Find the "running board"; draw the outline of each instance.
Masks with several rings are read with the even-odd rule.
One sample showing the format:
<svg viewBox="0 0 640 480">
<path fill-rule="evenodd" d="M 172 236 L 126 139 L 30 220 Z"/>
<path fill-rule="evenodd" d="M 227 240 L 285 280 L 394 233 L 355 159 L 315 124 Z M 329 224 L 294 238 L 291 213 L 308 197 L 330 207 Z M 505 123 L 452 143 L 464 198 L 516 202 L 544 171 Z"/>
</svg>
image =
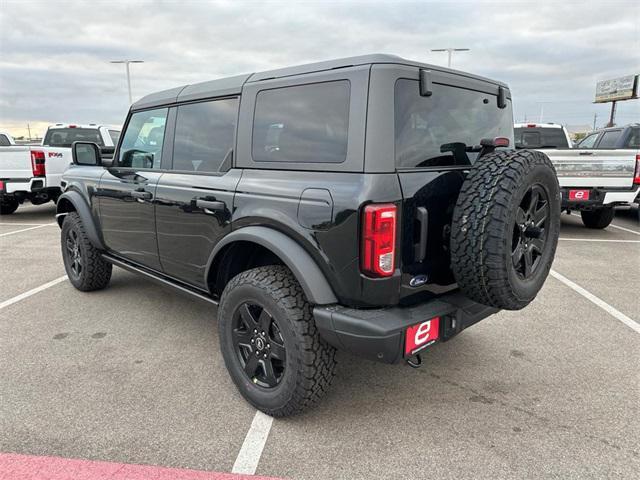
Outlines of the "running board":
<svg viewBox="0 0 640 480">
<path fill-rule="evenodd" d="M 218 306 L 219 302 L 205 294 L 188 287 L 174 282 L 160 275 L 143 268 L 134 265 L 130 263 L 105 253 L 101 255 L 104 260 L 114 265 L 134 273 L 141 274 L 153 281 L 162 285 L 168 286 L 212 304 Z"/>
</svg>

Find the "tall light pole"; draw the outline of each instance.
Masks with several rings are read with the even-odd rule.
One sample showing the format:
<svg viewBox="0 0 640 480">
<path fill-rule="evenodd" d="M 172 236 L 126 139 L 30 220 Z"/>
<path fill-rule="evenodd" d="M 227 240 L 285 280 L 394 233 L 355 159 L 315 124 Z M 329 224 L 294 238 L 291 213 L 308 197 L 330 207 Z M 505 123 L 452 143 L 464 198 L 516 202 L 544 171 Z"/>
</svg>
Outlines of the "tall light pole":
<svg viewBox="0 0 640 480">
<path fill-rule="evenodd" d="M 452 60 L 452 56 L 453 52 L 462 51 L 468 51 L 471 49 L 465 48 L 444 48 L 442 49 L 431 49 L 432 52 L 448 52 L 448 68 L 451 68 Z"/>
<path fill-rule="evenodd" d="M 125 64 L 126 68 L 127 84 L 128 88 L 129 104 L 132 104 L 132 93 L 131 89 L 130 70 L 129 65 L 132 63 L 144 63 L 144 61 L 140 60 L 119 60 L 115 61 L 110 61 L 110 63 L 115 64 Z"/>
</svg>

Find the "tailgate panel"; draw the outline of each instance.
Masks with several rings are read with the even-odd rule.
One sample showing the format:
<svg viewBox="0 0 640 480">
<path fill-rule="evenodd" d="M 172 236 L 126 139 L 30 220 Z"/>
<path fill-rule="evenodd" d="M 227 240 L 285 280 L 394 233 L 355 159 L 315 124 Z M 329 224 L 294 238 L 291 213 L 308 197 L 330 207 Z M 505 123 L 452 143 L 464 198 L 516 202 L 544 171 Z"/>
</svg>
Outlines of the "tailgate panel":
<svg viewBox="0 0 640 480">
<path fill-rule="evenodd" d="M 631 188 L 635 169 L 635 158 L 640 151 L 632 149 L 602 150 L 593 149 L 567 149 L 563 150 L 542 150 L 550 158 L 556 169 L 559 182 L 561 187 L 600 187 Z"/>
<path fill-rule="evenodd" d="M 14 147 L 2 147 L 0 150 L 0 179 L 29 179 L 33 176 L 32 172 L 30 147 L 20 146 Z"/>
</svg>

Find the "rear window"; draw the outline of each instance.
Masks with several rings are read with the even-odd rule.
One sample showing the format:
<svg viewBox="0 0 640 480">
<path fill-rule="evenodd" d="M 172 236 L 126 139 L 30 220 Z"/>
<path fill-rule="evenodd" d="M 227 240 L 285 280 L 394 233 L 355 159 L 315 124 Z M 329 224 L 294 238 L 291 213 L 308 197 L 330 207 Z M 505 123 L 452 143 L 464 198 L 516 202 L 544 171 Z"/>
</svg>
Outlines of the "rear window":
<svg viewBox="0 0 640 480">
<path fill-rule="evenodd" d="M 252 155 L 255 162 L 340 163 L 346 159 L 350 93 L 349 80 L 330 82 L 288 87 L 262 91 L 258 93 L 256 100 L 252 145 Z"/>
<path fill-rule="evenodd" d="M 72 143 L 77 141 L 94 142 L 100 146 L 104 146 L 101 134 L 98 129 L 80 128 L 54 128 L 47 131 L 43 144 L 44 146 L 59 147 L 71 147 Z"/>
<path fill-rule="evenodd" d="M 622 130 L 616 130 L 612 131 L 608 131 L 604 132 L 600 141 L 597 147 L 600 148 L 614 148 L 617 144 L 622 133 Z"/>
<path fill-rule="evenodd" d="M 562 128 L 521 127 L 514 129 L 515 144 L 516 148 L 569 148 L 566 136 Z"/>
<path fill-rule="evenodd" d="M 482 138 L 508 137 L 513 145 L 513 120 L 510 100 L 504 109 L 498 109 L 496 95 L 438 84 L 432 86 L 433 95 L 426 97 L 419 96 L 419 81 L 404 79 L 396 81 L 395 92 L 395 155 L 397 168 L 412 168 L 467 165 L 473 164 L 478 154 L 477 149 Z"/>
</svg>

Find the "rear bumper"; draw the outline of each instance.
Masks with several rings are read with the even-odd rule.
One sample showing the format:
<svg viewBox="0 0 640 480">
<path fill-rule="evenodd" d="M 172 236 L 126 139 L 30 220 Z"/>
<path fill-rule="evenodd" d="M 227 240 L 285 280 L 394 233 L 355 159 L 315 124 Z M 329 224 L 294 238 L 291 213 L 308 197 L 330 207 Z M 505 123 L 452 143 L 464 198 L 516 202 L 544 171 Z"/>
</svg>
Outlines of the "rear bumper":
<svg viewBox="0 0 640 480">
<path fill-rule="evenodd" d="M 634 200 L 640 193 L 640 187 L 635 186 L 631 189 L 623 189 L 594 188 L 584 187 L 562 187 L 562 208 L 573 210 L 593 210 L 605 206 L 626 205 L 634 202 Z M 569 200 L 569 190 L 589 190 L 589 200 Z"/>
<path fill-rule="evenodd" d="M 337 306 L 318 306 L 314 308 L 314 317 L 321 336 L 329 343 L 337 348 L 371 359 L 387 363 L 396 363 L 404 358 L 405 333 L 407 328 L 435 317 L 440 317 L 439 340 L 445 341 L 470 326 L 498 311 L 498 309 L 479 304 L 469 299 L 459 292 L 455 292 L 411 307 L 395 307 L 363 310 Z"/>
<path fill-rule="evenodd" d="M 45 189 L 47 186 L 45 177 L 36 177 L 28 179 L 2 179 L 5 187 L 0 192 L 0 194 L 4 194 L 8 195 L 20 192 L 30 192 Z"/>
</svg>

